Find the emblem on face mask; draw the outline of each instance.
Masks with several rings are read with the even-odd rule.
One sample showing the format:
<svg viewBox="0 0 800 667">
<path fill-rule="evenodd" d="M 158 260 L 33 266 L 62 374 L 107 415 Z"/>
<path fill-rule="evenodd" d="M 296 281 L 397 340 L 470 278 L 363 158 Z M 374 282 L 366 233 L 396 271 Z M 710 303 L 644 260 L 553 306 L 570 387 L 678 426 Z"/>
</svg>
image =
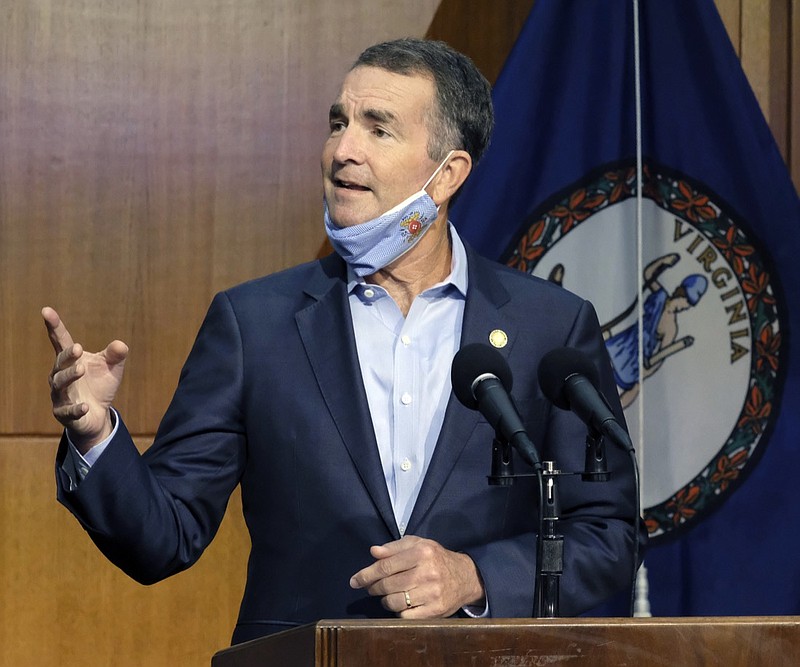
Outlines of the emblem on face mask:
<svg viewBox="0 0 800 667">
<path fill-rule="evenodd" d="M 407 243 L 412 243 L 423 230 L 423 225 L 419 211 L 415 211 L 401 221 L 400 224 L 404 231 L 404 241 Z"/>
</svg>

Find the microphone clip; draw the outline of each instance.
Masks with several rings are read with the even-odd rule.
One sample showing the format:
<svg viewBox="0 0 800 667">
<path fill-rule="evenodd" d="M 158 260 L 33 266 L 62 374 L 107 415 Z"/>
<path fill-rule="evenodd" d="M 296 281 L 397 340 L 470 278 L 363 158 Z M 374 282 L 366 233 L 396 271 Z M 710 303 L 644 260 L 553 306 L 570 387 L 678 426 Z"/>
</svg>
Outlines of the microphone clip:
<svg viewBox="0 0 800 667">
<path fill-rule="evenodd" d="M 488 481 L 489 485 L 498 486 L 511 486 L 514 482 L 514 472 L 513 457 L 511 445 L 507 441 L 496 435 L 492 444 L 492 452 L 491 473 L 488 477 Z"/>
<path fill-rule="evenodd" d="M 582 481 L 599 482 L 604 482 L 609 480 L 611 475 L 609 471 L 605 454 L 605 436 L 594 429 L 590 428 L 586 437 L 585 460 L 584 471 L 581 475 Z"/>
</svg>

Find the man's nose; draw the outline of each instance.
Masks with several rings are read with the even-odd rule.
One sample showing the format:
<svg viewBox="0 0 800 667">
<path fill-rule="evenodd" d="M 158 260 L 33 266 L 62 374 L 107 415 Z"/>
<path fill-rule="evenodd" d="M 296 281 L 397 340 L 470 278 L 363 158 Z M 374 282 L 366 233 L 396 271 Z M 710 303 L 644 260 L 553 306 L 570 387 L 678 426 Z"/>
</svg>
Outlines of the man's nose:
<svg viewBox="0 0 800 667">
<path fill-rule="evenodd" d="M 348 126 L 340 132 L 336 138 L 336 142 L 333 157 L 336 162 L 341 163 L 353 162 L 354 163 L 361 163 L 365 160 L 366 149 L 363 135 L 358 128 L 352 126 Z"/>
</svg>

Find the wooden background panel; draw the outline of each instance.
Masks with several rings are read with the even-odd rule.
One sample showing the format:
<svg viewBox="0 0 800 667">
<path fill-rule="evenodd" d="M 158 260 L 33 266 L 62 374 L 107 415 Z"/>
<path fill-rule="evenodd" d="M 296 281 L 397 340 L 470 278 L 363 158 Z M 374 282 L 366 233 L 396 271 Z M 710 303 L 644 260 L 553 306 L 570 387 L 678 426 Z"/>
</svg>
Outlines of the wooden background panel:
<svg viewBox="0 0 800 667">
<path fill-rule="evenodd" d="M 441 39 L 470 56 L 487 79 L 493 84 L 500 72 L 508 54 L 528 16 L 535 0 L 513 0 L 501 2 L 466 0 L 442 0 L 426 35 L 430 39 Z"/>
<path fill-rule="evenodd" d="M 322 237 L 319 155 L 327 130 L 327 111 L 347 67 L 367 44 L 390 37 L 425 33 L 438 0 L 398 3 L 388 0 L 313 1 L 201 0 L 197 2 L 94 0 L 72 3 L 13 0 L 4 4 L 5 21 L 0 24 L 0 67 L 4 74 L 0 207 L 0 276 L 7 362 L 0 371 L 0 433 L 56 433 L 41 384 L 51 356 L 38 313 L 45 303 L 57 308 L 87 348 L 99 349 L 116 336 L 126 341 L 133 351 L 119 404 L 132 431 L 152 433 L 169 400 L 180 368 L 214 291 L 314 257 Z"/>
<path fill-rule="evenodd" d="M 728 34 L 738 54 L 740 53 L 741 24 L 742 0 L 715 0 L 715 5 L 726 28 Z"/>
<path fill-rule="evenodd" d="M 752 88 L 789 170 L 796 188 L 800 182 L 800 2 L 796 0 L 714 0 Z"/>
<path fill-rule="evenodd" d="M 249 543 L 241 513 L 241 501 L 237 490 L 216 540 L 191 570 L 148 588 L 136 583 L 106 561 L 76 522 L 54 500 L 53 461 L 55 444 L 49 439 L 4 440 L 0 445 L 0 498 L 4 539 L 0 543 L 0 583 L 2 590 L 0 609 L 0 665 L 207 665 L 213 652 L 229 643 L 244 584 Z"/>
<path fill-rule="evenodd" d="M 741 15 L 741 38 L 739 55 L 746 73 L 784 158 L 787 158 L 788 121 L 789 55 L 789 3 L 785 0 L 742 0 Z"/>
<path fill-rule="evenodd" d="M 59 308 L 80 340 L 96 350 L 116 335 L 131 344 L 132 355 L 119 404 L 134 431 L 153 433 L 213 291 L 312 257 L 321 241 L 319 154 L 327 129 L 327 111 L 347 67 L 366 44 L 388 38 L 425 32 L 438 2 L 431 0 L 397 3 L 384 1 L 264 2 L 244 1 L 175 3 L 152 0 L 135 4 L 105 1 L 63 3 L 11 0 L 0 11 L 0 219 L 0 310 L 3 314 L 0 420 L 0 436 L 0 508 L 5 541 L 0 547 L 0 664 L 171 665 L 207 664 L 212 651 L 228 643 L 240 601 L 249 546 L 237 493 L 215 543 L 191 571 L 149 588 L 139 586 L 107 563 L 54 498 L 52 466 L 56 439 L 34 437 L 59 430 L 49 414 L 45 377 L 52 357 L 37 311 L 47 302 Z"/>
<path fill-rule="evenodd" d="M 790 72 L 788 114 L 790 119 L 789 128 L 790 135 L 788 144 L 790 153 L 788 161 L 796 188 L 800 186 L 800 40 L 800 0 L 791 0 L 790 7 L 790 33 L 788 37 L 790 56 Z"/>
</svg>

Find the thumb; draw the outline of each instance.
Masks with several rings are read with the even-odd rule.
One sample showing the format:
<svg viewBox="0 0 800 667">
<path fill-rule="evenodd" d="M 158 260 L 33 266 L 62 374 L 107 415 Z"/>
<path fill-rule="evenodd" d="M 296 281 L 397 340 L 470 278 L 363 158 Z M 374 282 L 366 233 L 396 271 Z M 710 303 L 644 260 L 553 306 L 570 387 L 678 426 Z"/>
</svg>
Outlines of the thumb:
<svg viewBox="0 0 800 667">
<path fill-rule="evenodd" d="M 411 535 L 407 535 L 399 540 L 389 542 L 382 545 L 375 545 L 370 548 L 370 552 L 373 557 L 379 559 L 385 558 L 401 552 L 410 548 L 419 542 L 421 538 Z"/>
<path fill-rule="evenodd" d="M 117 340 L 113 340 L 104 350 L 103 354 L 108 364 L 113 366 L 124 363 L 127 357 L 129 350 L 128 346 L 124 342 Z"/>
</svg>

